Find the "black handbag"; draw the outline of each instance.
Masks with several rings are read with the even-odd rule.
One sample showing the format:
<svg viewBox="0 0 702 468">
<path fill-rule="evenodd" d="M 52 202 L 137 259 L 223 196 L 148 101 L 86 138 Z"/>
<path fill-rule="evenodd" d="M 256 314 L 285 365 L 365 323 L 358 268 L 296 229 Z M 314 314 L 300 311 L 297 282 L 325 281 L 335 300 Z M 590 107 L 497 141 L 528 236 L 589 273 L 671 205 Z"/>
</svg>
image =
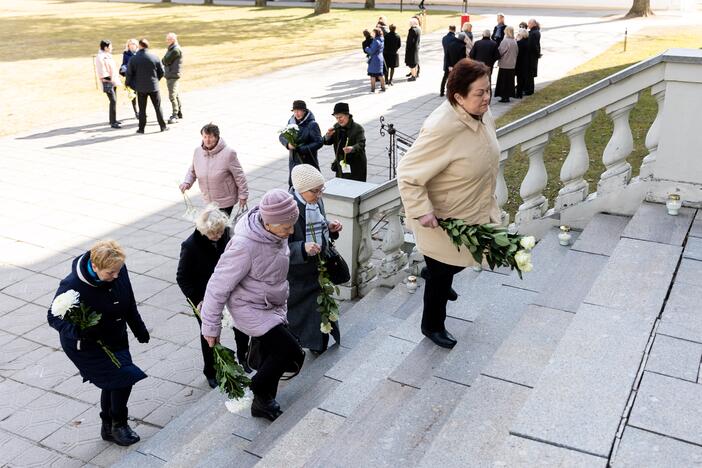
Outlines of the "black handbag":
<svg viewBox="0 0 702 468">
<path fill-rule="evenodd" d="M 247 362 L 250 368 L 255 370 L 259 370 L 268 355 L 263 352 L 261 341 L 258 337 L 252 337 L 250 341 L 247 357 Z M 289 380 L 298 375 L 304 362 L 306 351 L 299 345 L 299 355 L 298 359 L 291 362 L 289 367 L 285 369 L 281 380 Z"/>
<path fill-rule="evenodd" d="M 341 255 L 339 253 L 335 247 L 333 241 L 330 241 L 324 256 L 326 267 L 331 281 L 336 285 L 342 284 L 348 282 L 350 279 L 350 273 L 348 265 Z"/>
</svg>

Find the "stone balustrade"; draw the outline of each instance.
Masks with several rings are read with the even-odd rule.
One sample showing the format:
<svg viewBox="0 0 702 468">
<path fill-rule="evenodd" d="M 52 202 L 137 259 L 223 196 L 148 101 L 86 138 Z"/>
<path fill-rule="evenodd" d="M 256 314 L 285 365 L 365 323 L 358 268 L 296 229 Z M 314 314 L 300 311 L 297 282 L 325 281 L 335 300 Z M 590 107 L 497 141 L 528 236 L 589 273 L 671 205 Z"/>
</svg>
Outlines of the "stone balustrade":
<svg viewBox="0 0 702 468">
<path fill-rule="evenodd" d="M 702 206 L 702 124 L 696 113 L 702 108 L 702 50 L 672 49 L 660 55 L 634 65 L 532 114 L 497 130 L 501 151 L 495 197 L 502 208 L 510 200 L 504 173 L 513 157 L 525 154 L 529 164 L 519 192 L 522 201 L 511 225 L 508 214 L 503 210 L 503 225 L 509 225 L 511 230 L 538 236 L 554 225 L 565 224 L 581 229 L 597 212 L 631 215 L 643 200 L 662 201 L 672 192 L 680 194 L 686 205 Z M 342 297 L 354 297 L 379 284 L 395 284 L 406 276 L 410 260 L 405 245 L 405 235 L 400 198 L 395 179 L 379 185 L 336 179 L 328 182 L 325 197 L 328 216 L 343 220 L 345 232 L 337 246 L 351 268 L 352 280 L 342 287 Z M 645 143 L 648 153 L 642 163 L 639 176 L 632 179 L 632 168 L 628 159 L 632 152 L 634 140 L 630 126 L 631 112 L 642 93 L 649 90 L 657 102 L 657 115 L 646 135 Z M 548 200 L 544 193 L 549 181 L 543 154 L 552 136 L 561 131 L 569 140 L 569 151 L 560 171 L 561 188 L 554 200 Z M 613 131 L 602 155 L 588 154 L 585 136 L 595 113 L 601 109 L 613 123 Z M 585 179 L 592 158 L 601 158 L 606 170 L 599 176 L 595 192 Z M 382 260 L 374 260 L 373 228 L 381 218 L 386 223 L 380 247 Z"/>
</svg>

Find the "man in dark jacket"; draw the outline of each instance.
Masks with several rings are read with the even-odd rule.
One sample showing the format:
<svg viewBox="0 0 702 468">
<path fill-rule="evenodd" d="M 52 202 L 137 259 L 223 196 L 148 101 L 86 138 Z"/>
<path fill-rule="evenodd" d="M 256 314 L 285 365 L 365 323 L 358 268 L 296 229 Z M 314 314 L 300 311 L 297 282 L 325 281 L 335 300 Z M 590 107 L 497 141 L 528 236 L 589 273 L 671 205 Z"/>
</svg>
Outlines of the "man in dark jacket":
<svg viewBox="0 0 702 468">
<path fill-rule="evenodd" d="M 528 47 L 529 67 L 529 72 L 527 75 L 527 80 L 524 91 L 525 96 L 533 94 L 535 89 L 534 78 L 537 77 L 538 67 L 538 62 L 541 57 L 540 36 L 540 24 L 534 19 L 530 19 L 528 23 L 529 31 L 527 46 Z"/>
<path fill-rule="evenodd" d="M 290 177 L 290 173 L 295 166 L 301 164 L 308 164 L 313 166 L 319 171 L 318 150 L 323 146 L 321 132 L 313 114 L 307 107 L 305 101 L 299 100 L 294 100 L 292 107 L 293 114 L 288 121 L 288 125 L 297 125 L 298 131 L 296 141 L 290 143 L 281 132 L 279 136 L 279 142 L 289 150 L 289 187 L 292 187 L 292 181 Z"/>
<path fill-rule="evenodd" d="M 158 122 L 162 131 L 169 130 L 162 116 L 159 89 L 159 81 L 164 75 L 164 69 L 159 59 L 154 55 L 148 51 L 149 43 L 145 37 L 139 40 L 139 51 L 130 60 L 127 69 L 126 79 L 127 85 L 136 91 L 137 95 L 139 110 L 139 126 L 137 133 L 143 134 L 146 123 L 146 106 L 147 98 L 150 98 L 155 110 Z"/>
<path fill-rule="evenodd" d="M 499 45 L 502 40 L 503 40 L 504 36 L 504 31 L 507 26 L 504 21 L 505 19 L 503 13 L 497 13 L 497 25 L 494 27 L 493 32 L 491 37 L 493 41 L 494 41 Z"/>
<path fill-rule="evenodd" d="M 455 33 L 456 27 L 450 24 L 448 33 L 442 38 L 442 44 L 444 56 L 443 57 L 443 70 L 444 72 L 440 88 L 440 96 L 444 96 L 444 92 L 449 72 L 448 55 L 448 46 L 451 40 L 455 38 Z"/>
<path fill-rule="evenodd" d="M 181 103 L 179 97 L 178 86 L 178 82 L 181 76 L 182 51 L 177 40 L 177 34 L 170 32 L 166 37 L 166 41 L 168 45 L 167 51 L 162 60 L 165 70 L 165 76 L 169 93 L 169 97 L 172 107 L 172 113 L 168 121 L 169 125 L 175 123 L 182 117 L 182 112 Z"/>
<path fill-rule="evenodd" d="M 444 89 L 449 73 L 458 62 L 466 57 L 466 52 L 465 33 L 461 32 L 455 37 L 450 40 L 446 49 L 446 57 L 448 68 L 448 72 L 445 72 L 446 80 L 442 83 L 441 96 L 444 96 Z"/>
<path fill-rule="evenodd" d="M 470 58 L 477 61 L 483 62 L 490 70 L 490 81 L 494 64 L 499 58 L 498 44 L 490 38 L 491 33 L 488 29 L 483 31 L 482 39 L 475 42 L 470 52 Z"/>
<path fill-rule="evenodd" d="M 365 182 L 367 177 L 367 160 L 365 152 L 365 145 L 366 141 L 363 127 L 354 121 L 347 103 L 337 103 L 334 107 L 333 114 L 337 121 L 335 125 L 327 131 L 323 139 L 323 145 L 333 145 L 335 155 L 335 159 L 331 166 L 331 170 L 335 172 L 337 177 Z"/>
</svg>

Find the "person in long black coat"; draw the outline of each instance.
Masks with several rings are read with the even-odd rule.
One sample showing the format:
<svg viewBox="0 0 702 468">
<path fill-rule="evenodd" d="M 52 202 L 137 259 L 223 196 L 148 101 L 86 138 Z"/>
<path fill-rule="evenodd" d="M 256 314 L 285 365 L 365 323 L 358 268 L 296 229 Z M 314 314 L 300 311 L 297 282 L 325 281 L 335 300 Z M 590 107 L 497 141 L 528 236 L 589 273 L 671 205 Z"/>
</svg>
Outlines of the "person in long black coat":
<svg viewBox="0 0 702 468">
<path fill-rule="evenodd" d="M 318 263 L 316 255 L 327 251 L 330 240 L 338 239 L 342 224 L 337 219 L 331 222 L 327 221 L 322 196 L 325 180 L 322 174 L 315 168 L 309 165 L 299 165 L 294 168 L 292 173 L 293 185 L 289 192 L 295 197 L 300 214 L 294 228 L 294 232 L 288 239 L 290 254 L 288 310 L 287 316 L 291 332 L 298 337 L 302 347 L 310 349 L 313 353 L 320 354 L 328 348 L 329 335 L 320 330 L 321 316 L 318 310 L 317 298 L 322 291 L 318 281 Z M 332 323 L 331 336 L 340 344 L 340 331 L 338 321 Z"/>
<path fill-rule="evenodd" d="M 410 69 L 408 81 L 415 81 L 418 76 L 419 70 L 419 52 L 421 36 L 421 31 L 418 20 L 415 18 L 410 18 L 410 26 L 406 40 L 405 51 L 405 63 Z"/>
<path fill-rule="evenodd" d="M 198 217 L 196 221 L 196 229 L 181 245 L 180 258 L 177 269 L 176 280 L 183 294 L 197 307 L 203 300 L 208 282 L 216 266 L 230 239 L 228 224 L 229 220 L 228 216 L 214 205 L 209 205 Z M 200 333 L 201 348 L 204 362 L 203 372 L 211 388 L 217 387 L 213 350 Z M 251 372 L 246 360 L 249 346 L 249 336 L 233 327 L 237 349 L 237 358 L 247 372 Z M 201 328 L 201 318 L 196 316 L 199 326 Z"/>
<path fill-rule="evenodd" d="M 497 43 L 490 38 L 490 31 L 486 29 L 483 33 L 482 38 L 474 43 L 470 53 L 470 58 L 474 60 L 479 61 L 487 65 L 490 70 L 490 81 L 491 79 L 492 71 L 495 63 L 500 57 Z"/>
<path fill-rule="evenodd" d="M 161 102 L 159 88 L 159 80 L 164 77 L 165 72 L 160 59 L 148 51 L 149 43 L 147 39 L 143 38 L 139 42 L 139 50 L 129 61 L 126 73 L 126 84 L 137 92 L 137 96 L 139 111 L 139 125 L 137 133 L 144 133 L 146 122 L 146 111 L 147 97 L 152 102 L 161 131 L 167 130 L 167 126 L 163 118 L 161 107 Z"/>
<path fill-rule="evenodd" d="M 528 34 L 525 31 L 520 31 L 517 36 L 518 55 L 515 68 L 516 82 L 516 86 L 515 97 L 519 99 L 523 97 L 530 70 L 529 67 Z"/>
<path fill-rule="evenodd" d="M 297 125 L 299 130 L 296 141 L 294 145 L 285 138 L 282 133 L 279 136 L 280 143 L 289 150 L 289 174 L 293 167 L 299 164 L 309 164 L 319 169 L 318 154 L 318 150 L 323 146 L 321 132 L 318 124 L 313 113 L 308 108 L 304 100 L 294 100 L 292 107 L 293 114 L 288 121 L 288 125 L 292 124 Z M 288 186 L 291 187 L 292 183 L 289 175 Z"/>
<path fill-rule="evenodd" d="M 383 50 L 383 54 L 386 66 L 387 67 L 386 84 L 392 86 L 394 76 L 395 68 L 399 67 L 399 56 L 398 51 L 401 46 L 401 38 L 396 32 L 396 26 L 392 23 L 389 27 L 389 31 L 385 36 L 385 45 Z"/>
<path fill-rule="evenodd" d="M 528 23 L 529 29 L 528 42 L 529 72 L 527 76 L 527 80 L 524 92 L 525 95 L 529 95 L 533 94 L 535 89 L 534 78 L 538 76 L 538 62 L 541 57 L 541 51 L 540 40 L 541 36 L 539 23 L 535 19 L 530 19 Z"/>
<path fill-rule="evenodd" d="M 450 25 L 447 34 L 442 38 L 443 60 L 443 69 L 444 73 L 442 79 L 440 87 L 440 96 L 444 96 L 445 85 L 448 78 L 449 71 L 448 56 L 448 46 L 451 40 L 455 38 L 455 32 L 456 28 L 454 25 Z"/>
<path fill-rule="evenodd" d="M 88 251 L 73 260 L 71 273 L 61 281 L 56 293 L 56 297 L 71 290 L 79 293 L 79 302 L 102 316 L 97 325 L 81 330 L 78 326 L 51 311 L 60 300 L 53 302 L 47 313 L 48 324 L 59 332 L 61 346 L 68 358 L 75 364 L 84 382 L 89 381 L 101 389 L 101 438 L 125 446 L 138 442 L 141 438 L 127 425 L 128 411 L 127 404 L 133 385 L 147 377 L 145 373 L 132 362 L 127 332 L 127 325 L 140 343 L 148 343 L 150 335 L 138 311 L 127 269 L 124 263 L 126 256 L 116 241 L 99 241 Z M 120 363 L 120 367 L 116 366 L 102 348 L 98 341 L 108 348 Z"/>
</svg>

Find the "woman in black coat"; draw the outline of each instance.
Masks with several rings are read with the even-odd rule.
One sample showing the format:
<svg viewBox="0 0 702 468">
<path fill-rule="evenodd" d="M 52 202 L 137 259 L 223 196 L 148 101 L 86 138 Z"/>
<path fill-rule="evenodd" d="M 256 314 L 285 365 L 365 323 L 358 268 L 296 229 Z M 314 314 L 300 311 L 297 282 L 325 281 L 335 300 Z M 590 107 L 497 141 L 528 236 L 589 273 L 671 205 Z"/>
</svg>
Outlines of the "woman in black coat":
<svg viewBox="0 0 702 468">
<path fill-rule="evenodd" d="M 299 216 L 294 228 L 294 232 L 288 239 L 290 251 L 290 265 L 288 274 L 289 290 L 287 318 L 291 332 L 298 337 L 302 347 L 310 349 L 314 354 L 320 354 L 327 349 L 330 335 L 321 331 L 321 316 L 318 310 L 317 298 L 322 291 L 318 281 L 318 265 L 316 254 L 327 251 L 331 239 L 337 239 L 342 228 L 341 223 L 337 220 L 327 222 L 322 196 L 325 180 L 322 174 L 315 168 L 309 165 L 298 165 L 293 169 L 292 176 L 293 186 L 290 190 L 298 205 Z M 340 331 L 337 321 L 332 323 L 331 334 L 338 344 L 340 341 Z M 310 228 L 314 230 L 314 237 Z"/>
<path fill-rule="evenodd" d="M 523 97 L 525 91 L 529 73 L 530 73 L 529 64 L 529 54 L 527 34 L 526 31 L 520 30 L 517 35 L 517 40 L 518 52 L 515 69 L 516 81 L 516 86 L 515 97 L 519 99 Z"/>
<path fill-rule="evenodd" d="M 195 230 L 181 245 L 181 252 L 176 276 L 176 280 L 182 292 L 197 308 L 203 300 L 208 282 L 216 266 L 230 239 L 228 216 L 214 205 L 210 205 L 197 217 Z M 204 362 L 203 372 L 211 388 L 217 387 L 213 350 L 204 338 L 200 335 L 201 348 Z M 237 358 L 247 373 L 252 371 L 247 364 L 247 358 L 249 343 L 249 336 L 233 327 L 237 350 Z M 201 319 L 196 316 L 200 327 Z"/>
<path fill-rule="evenodd" d="M 60 299 L 54 301 L 47 314 L 48 323 L 59 332 L 61 345 L 68 358 L 76 365 L 84 382 L 89 381 L 101 389 L 101 435 L 104 440 L 127 446 L 138 442 L 141 438 L 127 425 L 128 413 L 127 404 L 133 385 L 146 377 L 145 373 L 132 362 L 127 333 L 127 325 L 140 343 L 147 343 L 150 337 L 137 309 L 135 298 L 124 261 L 127 256 L 116 241 L 98 241 L 89 251 L 73 260 L 71 273 L 60 282 L 56 297 L 71 290 L 79 293 L 79 303 L 102 315 L 98 324 L 82 330 L 77 326 L 64 319 L 63 313 L 58 313 Z M 98 341 L 108 348 L 120 363 L 120 367 L 116 366 L 102 348 Z"/>
<path fill-rule="evenodd" d="M 410 69 L 409 77 L 408 81 L 415 81 L 418 75 L 419 69 L 419 52 L 421 32 L 418 21 L 415 17 L 410 20 L 410 28 L 408 32 L 405 49 L 405 63 Z"/>
<path fill-rule="evenodd" d="M 399 67 L 399 56 L 398 51 L 401 46 L 401 38 L 396 32 L 396 26 L 393 24 L 389 26 L 389 31 L 385 36 L 385 44 L 383 52 L 384 60 L 388 70 L 385 78 L 387 85 L 393 85 L 393 81 L 395 68 Z"/>
</svg>

